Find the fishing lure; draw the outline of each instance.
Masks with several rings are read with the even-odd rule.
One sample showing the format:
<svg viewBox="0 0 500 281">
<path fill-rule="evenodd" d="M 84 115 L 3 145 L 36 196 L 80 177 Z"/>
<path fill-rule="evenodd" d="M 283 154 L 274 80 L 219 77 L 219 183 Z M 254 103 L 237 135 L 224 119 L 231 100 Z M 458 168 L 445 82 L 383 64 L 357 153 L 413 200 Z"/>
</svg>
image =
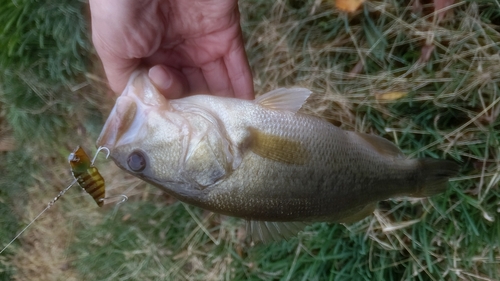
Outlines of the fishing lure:
<svg viewBox="0 0 500 281">
<path fill-rule="evenodd" d="M 92 161 L 90 161 L 89 157 L 82 148 L 78 146 L 73 153 L 70 154 L 68 158 L 74 178 L 72 182 L 47 204 L 47 206 L 6 245 L 0 252 L 1 254 L 19 237 L 43 214 L 55 204 L 76 182 L 91 195 L 99 206 L 104 205 L 105 187 L 104 180 L 94 165 L 96 159 L 99 152 L 105 150 L 107 154 L 106 158 L 108 158 L 110 151 L 105 147 L 99 147 Z M 117 206 L 129 199 L 126 195 L 121 195 L 122 201 L 117 204 Z"/>
<path fill-rule="evenodd" d="M 91 161 L 89 157 L 83 149 L 79 145 L 74 151 L 74 152 L 69 155 L 68 160 L 71 167 L 72 174 L 78 183 L 87 193 L 91 195 L 99 207 L 103 207 L 105 196 L 105 183 L 104 179 L 101 175 L 98 170 L 94 165 L 95 158 Z M 96 157 L 100 150 L 104 149 L 108 149 L 104 147 L 100 147 L 96 153 Z M 108 152 L 109 155 L 109 149 Z"/>
</svg>

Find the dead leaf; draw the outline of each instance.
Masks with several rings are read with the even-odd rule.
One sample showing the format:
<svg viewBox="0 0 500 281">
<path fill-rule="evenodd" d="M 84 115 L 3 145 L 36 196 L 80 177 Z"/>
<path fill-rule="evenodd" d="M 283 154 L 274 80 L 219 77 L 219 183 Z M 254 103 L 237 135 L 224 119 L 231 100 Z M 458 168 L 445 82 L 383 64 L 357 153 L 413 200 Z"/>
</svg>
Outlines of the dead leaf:
<svg viewBox="0 0 500 281">
<path fill-rule="evenodd" d="M 4 138 L 0 138 L 0 152 L 3 151 L 11 151 L 15 149 L 16 147 L 15 139 L 12 137 L 2 137 Z"/>
<path fill-rule="evenodd" d="M 436 46 L 432 45 L 427 44 L 422 47 L 421 54 L 417 62 L 418 63 L 424 63 L 428 62 L 430 58 L 435 47 Z"/>
<path fill-rule="evenodd" d="M 364 64 L 363 60 L 359 60 L 350 72 L 348 73 L 347 78 L 351 79 L 356 77 L 359 73 L 360 74 L 363 69 L 364 65 Z"/>
<path fill-rule="evenodd" d="M 130 219 L 131 218 L 131 214 L 129 213 L 125 214 L 122 218 L 123 223 L 124 222 Z"/>
<path fill-rule="evenodd" d="M 448 12 L 452 10 L 450 9 L 444 9 L 447 7 L 453 5 L 455 1 L 453 0 L 434 0 L 434 8 L 436 13 L 437 11 L 437 23 L 441 22 Z"/>
<path fill-rule="evenodd" d="M 412 7 L 412 12 L 417 15 L 420 15 L 421 14 L 423 10 L 423 6 L 421 2 L 419 1 L 421 0 L 414 0 Z"/>
<path fill-rule="evenodd" d="M 378 100 L 390 101 L 399 99 L 404 97 L 407 96 L 408 92 L 399 92 L 395 91 L 393 92 L 379 93 L 375 94 L 375 98 Z"/>
<path fill-rule="evenodd" d="M 365 1 L 366 0 L 336 0 L 335 2 L 335 6 L 340 10 L 346 12 L 353 12 L 357 10 Z"/>
</svg>

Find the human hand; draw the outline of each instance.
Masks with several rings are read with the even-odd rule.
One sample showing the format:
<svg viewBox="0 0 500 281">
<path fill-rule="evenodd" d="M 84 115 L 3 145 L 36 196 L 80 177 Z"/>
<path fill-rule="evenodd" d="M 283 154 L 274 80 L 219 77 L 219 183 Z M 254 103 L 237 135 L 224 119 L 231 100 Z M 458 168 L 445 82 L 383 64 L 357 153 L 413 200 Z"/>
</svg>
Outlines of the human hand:
<svg viewBox="0 0 500 281">
<path fill-rule="evenodd" d="M 101 59 L 112 90 L 119 93 L 124 89 L 132 72 L 142 66 L 149 68 L 149 76 L 164 95 L 168 98 L 176 98 L 197 93 L 210 93 L 216 95 L 250 99 L 254 98 L 252 76 L 244 48 L 239 19 L 237 0 L 94 0 L 90 0 L 92 23 L 92 36 L 95 47 Z"/>
</svg>

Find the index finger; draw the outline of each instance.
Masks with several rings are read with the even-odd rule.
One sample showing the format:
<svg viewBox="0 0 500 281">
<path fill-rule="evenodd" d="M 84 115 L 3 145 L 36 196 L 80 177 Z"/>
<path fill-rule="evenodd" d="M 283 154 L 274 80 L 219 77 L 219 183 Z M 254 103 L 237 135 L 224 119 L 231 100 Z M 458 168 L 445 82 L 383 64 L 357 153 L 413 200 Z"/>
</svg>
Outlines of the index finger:
<svg viewBox="0 0 500 281">
<path fill-rule="evenodd" d="M 231 82 L 234 94 L 235 97 L 243 99 L 254 99 L 254 94 L 253 81 L 252 74 L 244 48 L 242 44 L 241 45 L 230 51 L 227 56 L 224 57 L 224 60 L 229 78 Z"/>
</svg>

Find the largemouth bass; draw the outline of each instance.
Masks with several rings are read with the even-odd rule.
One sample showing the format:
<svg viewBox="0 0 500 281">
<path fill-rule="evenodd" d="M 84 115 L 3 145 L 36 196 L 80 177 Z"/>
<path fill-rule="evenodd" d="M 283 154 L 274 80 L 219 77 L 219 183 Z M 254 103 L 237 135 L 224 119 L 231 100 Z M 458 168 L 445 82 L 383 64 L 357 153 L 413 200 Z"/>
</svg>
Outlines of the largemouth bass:
<svg viewBox="0 0 500 281">
<path fill-rule="evenodd" d="M 360 220 L 373 212 L 378 201 L 400 196 L 425 197 L 440 193 L 446 189 L 449 177 L 456 175 L 459 167 L 453 161 L 430 159 L 407 159 L 393 143 L 377 136 L 343 130 L 319 118 L 297 112 L 312 92 L 302 88 L 278 89 L 258 97 L 252 101 L 206 95 L 198 95 L 169 101 L 159 93 L 143 70 L 132 75 L 125 90 L 117 100 L 97 142 L 98 146 L 107 147 L 114 162 L 124 170 L 160 188 L 182 201 L 221 214 L 244 218 L 254 241 L 271 241 L 293 236 L 308 224 L 319 221 L 343 223 Z"/>
</svg>

